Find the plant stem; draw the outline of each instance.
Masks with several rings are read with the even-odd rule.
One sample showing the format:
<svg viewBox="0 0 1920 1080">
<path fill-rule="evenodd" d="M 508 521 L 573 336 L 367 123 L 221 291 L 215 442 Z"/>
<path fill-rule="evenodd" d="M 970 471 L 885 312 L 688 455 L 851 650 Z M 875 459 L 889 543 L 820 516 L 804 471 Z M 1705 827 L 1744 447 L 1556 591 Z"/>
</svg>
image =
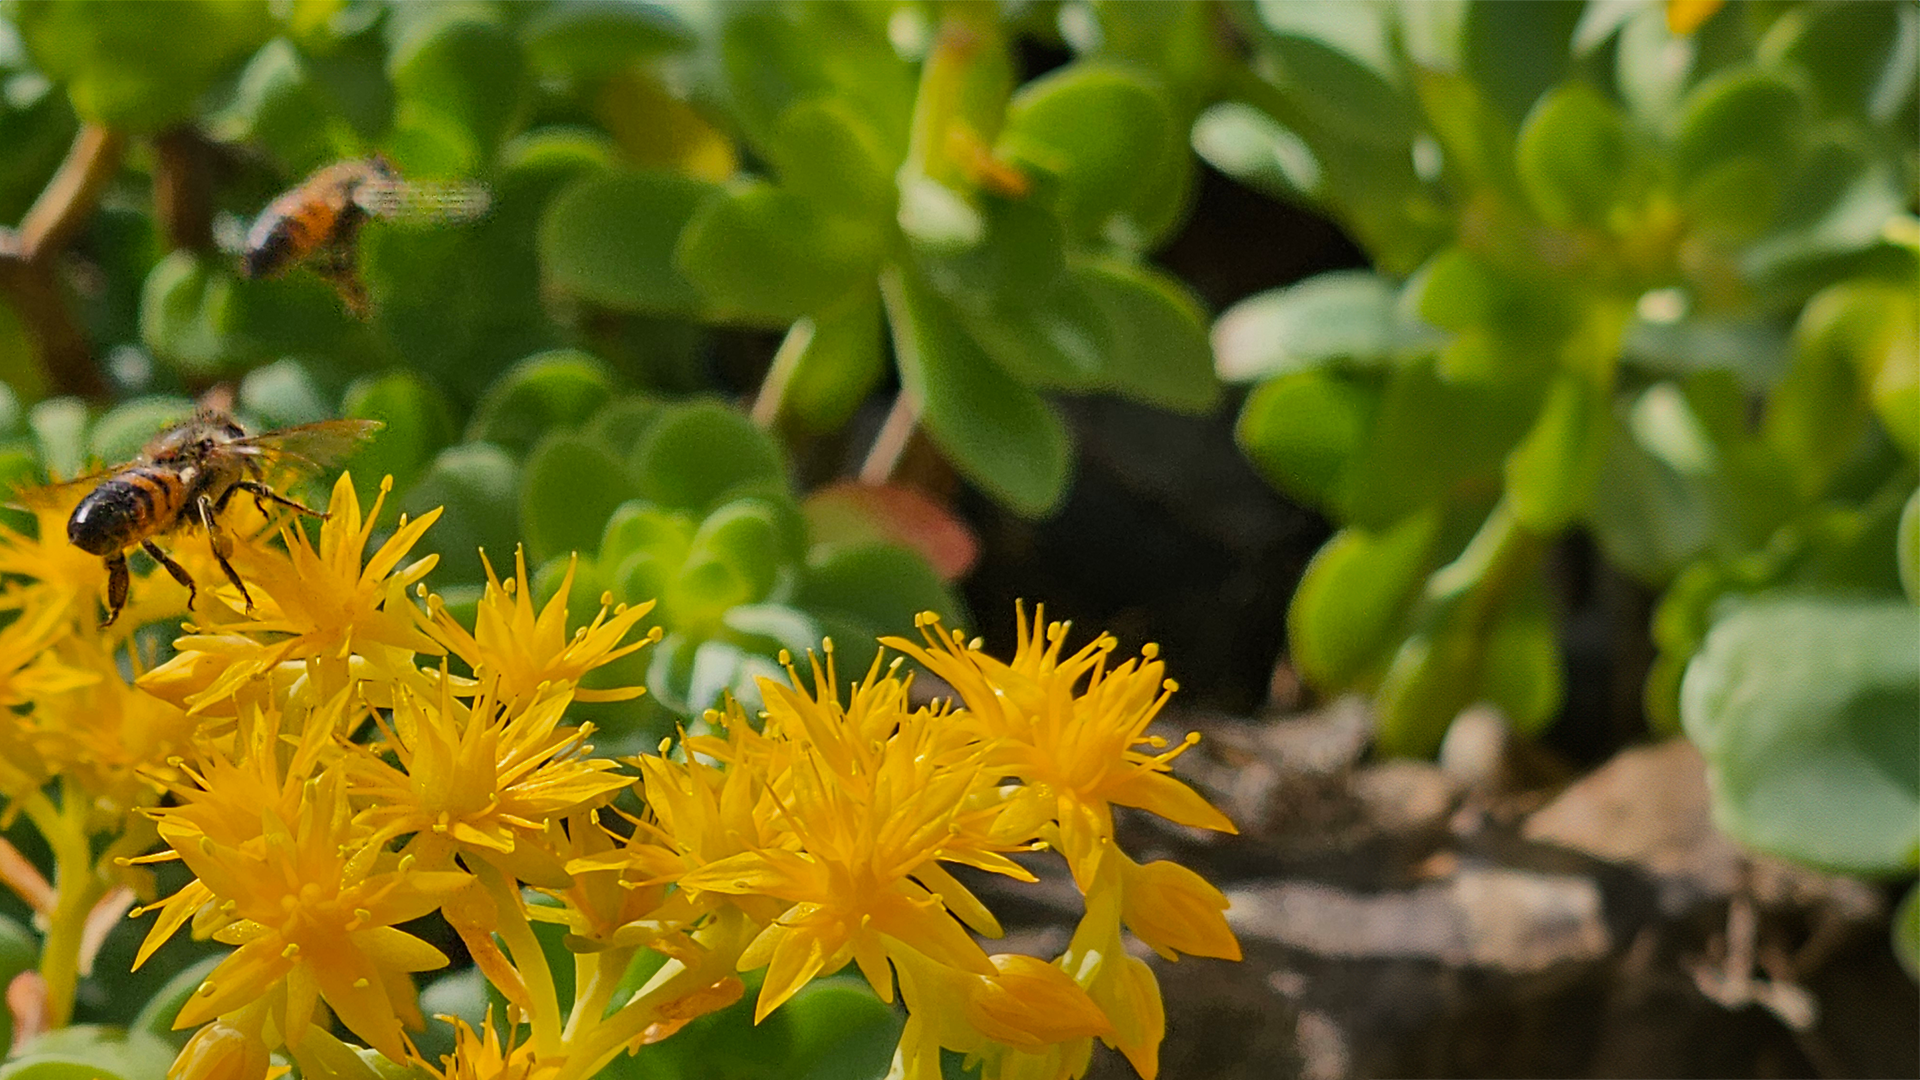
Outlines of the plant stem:
<svg viewBox="0 0 1920 1080">
<path fill-rule="evenodd" d="M 475 860 L 474 870 L 495 902 L 500 918 L 498 931 L 526 986 L 532 1005 L 530 1020 L 537 1054 L 545 1056 L 561 1053 L 562 1044 L 561 1010 L 552 974 L 539 940 L 521 909 L 521 899 L 499 870 L 481 860 Z"/>
<path fill-rule="evenodd" d="M 772 361 L 753 404 L 751 419 L 761 429 L 771 429 L 780 413 L 788 387 L 815 333 L 815 325 L 811 317 L 803 317 L 792 325 Z"/>
<path fill-rule="evenodd" d="M 861 482 L 871 484 L 884 484 L 892 478 L 918 426 L 920 407 L 914 396 L 904 389 L 896 398 L 860 469 L 858 477 Z"/>
<path fill-rule="evenodd" d="M 124 139 L 112 129 L 90 124 L 81 128 L 68 155 L 25 216 L 18 230 L 0 230 L 0 288 L 8 292 L 38 351 L 43 369 L 56 392 L 103 398 L 108 388 L 93 360 L 91 346 L 70 312 L 54 275 L 54 260 L 95 208 L 102 190 L 118 169 L 124 150 Z"/>
<path fill-rule="evenodd" d="M 105 890 L 95 870 L 85 827 L 85 807 L 63 782 L 61 807 L 56 809 L 42 795 L 22 805 L 53 852 L 55 861 L 54 904 L 48 914 L 39 970 L 46 986 L 46 1025 L 50 1030 L 65 1027 L 71 1020 L 85 940 L 88 915 Z"/>
</svg>

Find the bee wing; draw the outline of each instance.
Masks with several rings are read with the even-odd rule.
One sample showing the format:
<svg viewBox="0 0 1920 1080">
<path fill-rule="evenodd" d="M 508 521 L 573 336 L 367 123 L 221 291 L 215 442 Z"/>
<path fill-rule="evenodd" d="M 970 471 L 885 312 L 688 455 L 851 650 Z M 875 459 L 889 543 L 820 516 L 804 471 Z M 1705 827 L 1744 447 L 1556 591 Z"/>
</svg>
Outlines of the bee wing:
<svg viewBox="0 0 1920 1080">
<path fill-rule="evenodd" d="M 483 215 L 490 207 L 490 192 L 484 185 L 456 182 L 410 182 L 397 180 L 368 181 L 357 186 L 353 195 L 354 203 L 371 215 L 417 224 L 450 224 L 473 220 Z"/>
<path fill-rule="evenodd" d="M 288 463 L 303 471 L 319 471 L 345 458 L 383 426 L 380 421 L 363 419 L 339 419 L 300 425 L 236 439 L 227 444 L 231 449 L 277 462 Z"/>
<path fill-rule="evenodd" d="M 72 490 L 85 486 L 95 486 L 126 466 L 112 466 L 98 469 L 67 479 L 44 483 L 18 482 L 6 492 L 7 499 L 0 505 L 10 509 L 32 511 L 61 505 Z"/>
</svg>

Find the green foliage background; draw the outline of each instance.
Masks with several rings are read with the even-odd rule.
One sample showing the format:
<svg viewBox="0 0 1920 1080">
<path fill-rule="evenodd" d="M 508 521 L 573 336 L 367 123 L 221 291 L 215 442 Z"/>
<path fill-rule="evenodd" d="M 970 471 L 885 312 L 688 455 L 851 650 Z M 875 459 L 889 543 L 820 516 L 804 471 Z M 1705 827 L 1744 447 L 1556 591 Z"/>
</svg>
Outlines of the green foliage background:
<svg viewBox="0 0 1920 1080">
<path fill-rule="evenodd" d="M 250 422 L 275 427 L 337 415 L 382 418 L 388 430 L 349 465 L 368 496 L 384 473 L 409 512 L 445 505 L 434 588 L 456 606 L 478 598 L 484 547 L 499 571 L 520 543 L 546 592 L 578 552 L 579 599 L 657 600 L 665 640 L 618 678 L 646 680 L 644 705 L 603 707 L 595 722 L 635 748 L 827 634 L 861 667 L 860 645 L 928 607 L 959 616 L 950 585 L 890 521 L 796 489 L 791 446 L 849 421 L 898 381 L 909 415 L 960 477 L 1017 514 L 1046 516 L 1068 490 L 1075 451 L 1059 398 L 1100 392 L 1193 414 L 1220 408 L 1223 384 L 1247 384 L 1236 431 L 1247 455 L 1278 489 L 1340 525 L 1314 560 L 1289 612 L 1291 659 L 1317 688 L 1374 694 L 1384 750 L 1428 754 L 1463 705 L 1490 699 L 1530 733 L 1560 713 L 1565 686 L 1545 554 L 1558 536 L 1584 529 L 1614 565 L 1661 591 L 1647 715 L 1707 753 L 1720 820 L 1745 842 L 1806 862 L 1864 874 L 1910 877 L 1920 856 L 1920 500 L 1920 222 L 1915 219 L 1919 14 L 1912 3 L 1731 3 L 1676 29 L 1662 3 L 1437 2 L 627 3 L 12 0 L 0 25 L 0 221 L 23 222 L 0 251 L 0 478 L 21 482 L 123 458 L 211 386 L 230 381 Z M 237 275 L 236 238 L 267 201 L 322 164 L 379 151 L 411 180 L 485 183 L 493 208 L 468 225 L 369 224 L 358 254 L 375 313 L 359 323 L 311 271 L 255 282 Z M 1211 322 L 1191 288 L 1151 260 L 1183 224 L 1200 163 L 1338 221 L 1374 263 L 1247 298 Z M 752 420 L 719 395 L 709 358 L 743 330 L 782 334 Z M 36 253 L 21 247 L 59 208 L 50 178 L 90 134 L 110 138 L 98 179 Z M 1066 50 L 1066 65 L 1022 82 L 1020 41 Z"/>
</svg>

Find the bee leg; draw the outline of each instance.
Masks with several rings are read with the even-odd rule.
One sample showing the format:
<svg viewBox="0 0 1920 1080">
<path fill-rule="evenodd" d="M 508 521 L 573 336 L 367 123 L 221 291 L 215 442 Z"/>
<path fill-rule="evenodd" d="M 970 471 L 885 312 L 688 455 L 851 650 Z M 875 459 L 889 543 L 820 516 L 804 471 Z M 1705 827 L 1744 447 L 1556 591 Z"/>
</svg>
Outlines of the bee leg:
<svg viewBox="0 0 1920 1080">
<path fill-rule="evenodd" d="M 130 578 L 127 561 L 123 553 L 117 552 L 105 557 L 104 561 L 108 576 L 107 603 L 107 614 L 100 624 L 103 629 L 114 623 L 125 604 L 129 590 Z"/>
<path fill-rule="evenodd" d="M 320 254 L 314 266 L 316 272 L 334 286 L 348 312 L 355 318 L 364 322 L 371 317 L 371 301 L 364 284 L 360 279 L 355 264 L 354 251 L 350 242 L 335 245 Z"/>
<path fill-rule="evenodd" d="M 142 541 L 142 548 L 178 582 L 189 590 L 188 609 L 192 611 L 197 595 L 197 586 L 187 571 L 150 540 Z"/>
<path fill-rule="evenodd" d="M 262 483 L 250 480 L 242 480 L 235 483 L 229 490 L 229 497 L 233 491 L 243 490 L 254 496 L 256 504 L 264 500 L 288 507 L 298 512 L 324 520 L 328 514 L 308 507 L 296 501 L 281 495 Z"/>
<path fill-rule="evenodd" d="M 227 577 L 242 595 L 248 614 L 254 610 L 254 603 L 243 581 L 229 561 L 233 548 L 232 540 L 218 526 L 215 520 L 215 512 L 211 499 L 203 494 L 198 497 L 196 505 L 197 516 L 208 535 L 213 554 Z"/>
</svg>

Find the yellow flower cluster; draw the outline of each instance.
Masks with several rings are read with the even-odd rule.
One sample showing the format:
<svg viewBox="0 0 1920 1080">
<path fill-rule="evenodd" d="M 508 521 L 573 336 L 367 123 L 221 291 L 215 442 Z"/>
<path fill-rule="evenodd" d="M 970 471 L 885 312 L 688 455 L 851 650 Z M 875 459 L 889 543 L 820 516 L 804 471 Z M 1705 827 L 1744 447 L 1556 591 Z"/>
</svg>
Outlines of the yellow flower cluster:
<svg viewBox="0 0 1920 1080">
<path fill-rule="evenodd" d="M 83 932 L 57 961 L 54 938 L 129 890 L 150 891 L 149 863 L 179 860 L 191 883 L 135 914 L 155 913 L 140 962 L 182 928 L 234 947 L 180 1010 L 175 1028 L 198 1028 L 172 1068 L 180 1080 L 260 1080 L 281 1054 L 310 1076 L 378 1077 L 369 1051 L 449 1077 L 579 1080 L 742 996 L 741 973 L 763 968 L 756 1022 L 813 979 L 854 964 L 883 999 L 903 1001 L 908 1015 L 892 1075 L 935 1080 L 943 1049 L 967 1054 L 987 1078 L 1065 1078 L 1085 1072 L 1096 1037 L 1120 1049 L 1143 1077 L 1154 1077 L 1165 1019 L 1152 969 L 1125 949 L 1124 930 L 1160 953 L 1238 958 L 1219 891 L 1182 866 L 1135 862 L 1115 844 L 1113 807 L 1134 806 L 1191 826 L 1232 831 L 1231 823 L 1167 771 L 1192 738 L 1171 747 L 1145 730 L 1174 688 L 1153 650 L 1113 665 L 1110 636 L 1064 656 L 1065 626 L 1022 619 L 1016 657 L 1002 663 L 926 616 L 919 641 L 885 640 L 898 655 L 842 689 L 829 646 L 808 667 L 762 683 L 765 711 L 751 718 L 734 704 L 647 755 L 621 762 L 592 755 L 590 726 L 567 723 L 569 705 L 641 693 L 581 687 L 585 674 L 658 638 L 638 630 L 649 606 L 602 608 L 586 627 L 567 628 L 571 573 L 546 605 L 535 605 L 523 559 L 504 581 L 492 572 L 471 629 L 419 585 L 437 557 L 411 557 L 437 513 L 401 521 L 383 541 L 343 475 L 315 544 L 299 528 L 243 528 L 232 558 L 258 605 L 248 612 L 231 586 L 209 588 L 171 659 L 143 673 L 130 637 L 94 626 L 100 564 L 63 547 L 59 507 L 42 511 L 38 538 L 0 531 L 1 605 L 19 612 L 0 636 L 0 795 L 46 833 L 59 861 L 59 884 L 6 877 L 23 896 L 37 890 L 49 921 L 48 996 L 70 1003 Z M 987 953 L 978 940 L 1000 935 L 996 917 L 944 864 L 1034 881 L 1014 855 L 1058 851 L 1087 903 L 1067 951 L 1055 960 Z M 438 912 L 506 1004 L 505 1026 L 455 1021 L 453 1055 L 427 1064 L 406 1033 L 423 1026 L 412 977 L 449 959 L 403 925 Z M 121 627 L 177 615 L 185 599 L 146 579 Z M 569 1002 L 533 929 L 536 922 L 563 924 L 573 970 Z M 953 687 L 954 700 L 914 705 L 907 658 Z M 664 961 L 638 990 L 626 976 L 643 952 Z M 364 1046 L 334 1037 L 334 1020 Z"/>
</svg>

